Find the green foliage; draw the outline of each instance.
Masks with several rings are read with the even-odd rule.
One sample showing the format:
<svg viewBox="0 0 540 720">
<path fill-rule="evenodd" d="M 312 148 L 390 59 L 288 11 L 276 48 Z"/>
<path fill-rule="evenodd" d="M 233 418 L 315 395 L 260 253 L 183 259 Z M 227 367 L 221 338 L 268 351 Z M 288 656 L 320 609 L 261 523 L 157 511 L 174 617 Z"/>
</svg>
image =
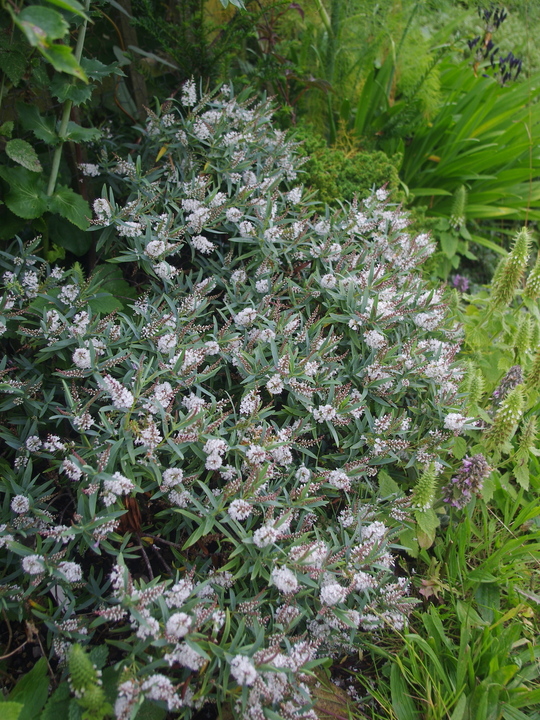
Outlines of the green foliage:
<svg viewBox="0 0 540 720">
<path fill-rule="evenodd" d="M 466 62 L 455 64 L 445 60 L 442 65 L 441 78 L 445 101 L 443 106 L 430 125 L 418 129 L 410 144 L 406 147 L 400 175 L 420 204 L 428 197 L 432 214 L 450 217 L 456 191 L 463 186 L 468 190 L 467 202 L 463 209 L 466 220 L 504 217 L 523 221 L 526 216 L 535 217 L 535 210 L 531 208 L 540 196 L 535 180 L 537 159 L 529 151 L 537 144 L 540 131 L 540 111 L 535 103 L 531 103 L 539 77 L 532 77 L 526 83 L 503 87 L 490 78 L 475 76 Z"/>
<path fill-rule="evenodd" d="M 86 11 L 76 0 L 49 0 L 55 7 L 28 5 L 18 12 L 6 4 L 7 11 L 0 18 L 0 69 L 3 73 L 1 102 L 6 103 L 6 89 L 12 94 L 11 113 L 16 107 L 16 121 L 9 120 L 1 126 L 3 134 L 10 139 L 5 144 L 0 170 L 2 199 L 12 219 L 1 228 L 1 238 L 12 239 L 14 232 L 23 232 L 29 225 L 42 233 L 45 254 L 51 253 L 49 222 L 61 239 L 61 244 L 75 254 L 83 255 L 89 246 L 72 227 L 87 229 L 90 209 L 86 200 L 66 184 L 58 184 L 60 173 L 67 175 L 65 182 L 70 183 L 72 179 L 61 162 L 65 143 L 88 143 L 99 139 L 101 134 L 97 129 L 85 127 L 69 119 L 72 107 L 89 102 L 96 85 L 89 83 L 89 79 L 101 79 L 115 71 L 116 65 L 106 66 L 98 60 L 84 59 L 82 53 L 88 18 Z M 12 102 L 19 94 L 14 88 L 24 82 L 27 96 L 43 93 L 43 85 L 48 84 L 48 92 L 64 104 L 59 124 L 53 113 L 43 114 L 41 103 Z M 28 41 L 39 50 L 42 57 L 50 61 L 55 71 L 49 80 L 43 61 L 33 59 L 33 73 L 27 72 L 26 49 Z M 78 41 L 74 51 L 68 44 L 60 43 L 78 23 Z M 15 71 L 18 59 L 22 62 L 20 74 Z M 22 29 L 26 39 L 19 34 L 15 27 Z M 12 137 L 15 132 L 23 137 Z"/>
<path fill-rule="evenodd" d="M 18 704 L 21 706 L 14 720 L 38 720 L 41 716 L 41 712 L 47 699 L 49 685 L 48 668 L 46 659 L 42 657 L 36 663 L 32 669 L 19 680 L 11 692 L 8 697 L 8 701 L 12 706 Z M 4 708 L 5 704 L 0 704 L 0 712 L 4 718 Z M 8 712 L 16 713 L 17 709 L 8 707 Z"/>
<path fill-rule="evenodd" d="M 9 4 L 4 4 L 4 8 L 10 15 L 14 25 L 22 31 L 30 45 L 36 48 L 41 54 L 54 68 L 58 72 L 65 72 L 87 82 L 87 77 L 71 48 L 67 45 L 56 43 L 57 40 L 64 40 L 69 30 L 69 24 L 62 13 L 57 10 L 45 6 L 31 5 L 16 9 Z M 84 7 L 76 0 L 63 0 L 53 3 L 84 19 L 87 18 Z M 13 81 L 19 79 L 13 63 L 22 53 L 17 50 L 8 54 L 7 67 L 5 58 L 1 66 L 4 71 L 13 77 Z"/>
<path fill-rule="evenodd" d="M 0 411 L 7 421 L 0 431 L 7 448 L 3 487 L 1 548 L 5 578 L 0 603 L 11 619 L 31 614 L 48 628 L 54 652 L 67 662 L 75 695 L 69 702 L 69 715 L 99 716 L 109 699 L 105 666 L 101 693 L 95 649 L 104 630 L 115 650 L 115 704 L 132 715 L 146 699 L 188 718 L 201 700 L 233 705 L 236 717 L 256 717 L 259 710 L 289 719 L 306 717 L 313 697 L 301 680 L 336 653 L 362 648 L 367 632 L 388 624 L 401 629 L 412 607 L 407 581 L 393 575 L 392 551 L 407 531 L 424 548 L 434 539 L 439 513 L 414 507 L 409 492 L 428 463 L 430 476 L 448 460 L 455 434 L 466 422 L 457 393 L 460 372 L 455 363 L 454 325 L 440 289 L 427 285 L 420 268 L 433 249 L 428 237 L 404 235 L 408 220 L 381 189 L 363 201 L 318 215 L 300 184 L 301 159 L 272 123 L 269 105 L 231 97 L 230 88 L 200 98 L 193 82 L 182 87 L 181 106 L 169 103 L 150 114 L 135 156 L 102 158 L 109 185 L 94 203 L 97 248 L 118 266 L 107 287 L 122 289 L 121 268 L 138 290 L 139 299 L 108 315 L 111 297 L 102 286 L 106 269 L 86 278 L 81 267 L 54 268 L 37 255 L 39 239 L 2 253 L 4 369 Z M 49 715 L 67 706 L 66 690 L 59 687 L 46 710 Z"/>
<path fill-rule="evenodd" d="M 353 145 L 347 149 L 336 146 L 328 146 L 323 137 L 309 127 L 297 127 L 293 137 L 301 143 L 299 150 L 301 155 L 308 158 L 302 169 L 304 174 L 302 178 L 306 186 L 317 191 L 316 199 L 322 204 L 335 204 L 342 200 L 351 202 L 355 196 L 362 199 L 369 196 L 374 187 L 386 186 L 394 199 L 401 198 L 398 173 L 395 163 L 380 151 L 370 152 L 363 151 Z"/>
</svg>

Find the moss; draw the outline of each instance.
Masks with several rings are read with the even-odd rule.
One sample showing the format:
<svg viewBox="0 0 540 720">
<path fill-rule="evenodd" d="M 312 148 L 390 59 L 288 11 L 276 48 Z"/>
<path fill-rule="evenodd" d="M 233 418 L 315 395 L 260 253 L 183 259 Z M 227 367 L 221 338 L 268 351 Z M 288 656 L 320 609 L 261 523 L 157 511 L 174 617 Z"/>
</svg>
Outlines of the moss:
<svg viewBox="0 0 540 720">
<path fill-rule="evenodd" d="M 322 204 L 333 206 L 344 200 L 352 201 L 356 194 L 360 199 L 367 197 L 373 188 L 386 185 L 394 201 L 403 201 L 396 164 L 382 151 L 371 151 L 367 152 L 355 147 L 345 150 L 339 147 L 329 147 L 323 137 L 308 126 L 299 126 L 295 133 L 295 139 L 302 143 L 299 149 L 302 156 L 310 158 L 303 167 L 303 182 L 305 186 L 317 191 L 317 199 Z"/>
</svg>

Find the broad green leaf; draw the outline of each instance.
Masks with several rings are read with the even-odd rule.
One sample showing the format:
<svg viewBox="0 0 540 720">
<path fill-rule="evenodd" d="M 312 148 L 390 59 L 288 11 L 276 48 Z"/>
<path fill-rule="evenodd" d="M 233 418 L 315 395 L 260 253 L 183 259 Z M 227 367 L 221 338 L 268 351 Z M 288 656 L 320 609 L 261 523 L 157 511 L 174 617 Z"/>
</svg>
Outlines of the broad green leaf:
<svg viewBox="0 0 540 720">
<path fill-rule="evenodd" d="M 24 168 L 14 168 L 0 167 L 0 176 L 9 184 L 10 188 L 4 199 L 7 206 L 14 214 L 25 219 L 33 219 L 41 216 L 47 209 L 47 199 L 41 175 L 30 171 Z"/>
<path fill-rule="evenodd" d="M 399 542 L 406 550 L 408 554 L 415 558 L 418 557 L 419 551 L 419 546 L 417 538 L 415 531 L 411 528 L 408 528 L 399 534 Z"/>
<path fill-rule="evenodd" d="M 67 131 L 64 139 L 78 143 L 83 142 L 89 142 L 97 140 L 101 137 L 101 131 L 96 128 L 85 128 L 70 120 L 67 127 Z"/>
<path fill-rule="evenodd" d="M 420 529 L 427 534 L 434 537 L 436 529 L 439 527 L 439 519 L 434 510 L 432 508 L 427 510 L 418 510 L 414 512 L 415 519 Z"/>
<path fill-rule="evenodd" d="M 441 249 L 448 258 L 452 258 L 456 253 L 457 248 L 459 239 L 455 233 L 449 233 L 443 232 L 440 236 Z"/>
<path fill-rule="evenodd" d="M 87 202 L 78 194 L 68 187 L 62 186 L 57 186 L 55 193 L 50 197 L 48 208 L 51 212 L 59 214 L 84 231 L 89 225 L 88 217 L 91 217 L 91 211 Z"/>
<path fill-rule="evenodd" d="M 23 708 L 23 705 L 20 703 L 7 701 L 0 704 L 0 711 L 2 720 L 19 720 L 20 715 Z"/>
<path fill-rule="evenodd" d="M 109 649 L 106 645 L 97 645 L 90 650 L 89 655 L 92 662 L 99 671 L 104 667 L 108 657 Z"/>
<path fill-rule="evenodd" d="M 377 477 L 379 484 L 379 492 L 380 496 L 384 498 L 395 494 L 398 498 L 403 496 L 403 492 L 397 483 L 384 470 L 380 470 Z"/>
<path fill-rule="evenodd" d="M 457 599 L 456 608 L 458 620 L 465 626 L 475 626 L 482 627 L 488 625 L 471 605 Z"/>
<path fill-rule="evenodd" d="M 0 135 L 10 138 L 12 134 L 14 126 L 14 125 L 13 121 L 7 121 L 1 124 L 0 127 Z"/>
<path fill-rule="evenodd" d="M 71 49 L 65 45 L 53 44 L 46 48 L 40 48 L 41 53 L 53 66 L 59 72 L 64 72 L 74 76 L 88 83 L 88 78 L 75 58 Z"/>
<path fill-rule="evenodd" d="M 452 453 L 455 458 L 459 460 L 465 456 L 467 452 L 467 443 L 464 438 L 460 437 L 455 437 L 452 448 Z"/>
<path fill-rule="evenodd" d="M 51 47 L 54 40 L 63 39 L 69 29 L 69 25 L 62 15 L 58 12 L 49 8 L 33 5 L 24 8 L 14 19 L 16 24 L 25 34 L 29 42 L 33 47 L 37 47 L 41 50 Z"/>
<path fill-rule="evenodd" d="M 18 86 L 25 73 L 28 62 L 28 56 L 18 45 L 14 45 L 0 50 L 0 69 L 9 79 L 14 86 Z"/>
<path fill-rule="evenodd" d="M 27 142 L 20 139 L 14 139 L 7 142 L 5 148 L 6 154 L 13 160 L 27 169 L 33 172 L 42 172 L 43 169 L 38 157 L 33 147 Z"/>
<path fill-rule="evenodd" d="M 47 223 L 50 237 L 54 239 L 55 244 L 79 257 L 85 255 L 91 247 L 93 238 L 91 234 L 73 224 L 67 219 L 57 214 L 52 214 L 47 217 Z"/>
<path fill-rule="evenodd" d="M 467 704 L 467 697 L 464 693 L 460 695 L 459 699 L 454 708 L 454 710 L 449 720 L 463 720 Z"/>
<path fill-rule="evenodd" d="M 63 9 L 73 13 L 83 18 L 88 19 L 83 6 L 76 0 L 46 0 L 50 3 Z"/>
<path fill-rule="evenodd" d="M 136 291 L 124 280 L 122 272 L 119 267 L 111 265 L 99 265 L 91 276 L 93 281 L 98 280 L 100 290 L 108 294 L 95 298 L 89 302 L 93 310 L 105 314 L 111 313 L 116 310 L 121 310 L 124 306 L 124 301 L 136 298 Z"/>
<path fill-rule="evenodd" d="M 527 464 L 519 465 L 521 464 L 516 464 L 513 470 L 516 481 L 518 482 L 520 486 L 527 490 L 529 489 L 530 479 L 529 469 Z"/>
<path fill-rule="evenodd" d="M 68 683 L 63 681 L 52 694 L 47 701 L 40 718 L 40 720 L 57 720 L 68 716 L 69 706 L 71 699 L 71 695 Z"/>
<path fill-rule="evenodd" d="M 24 129 L 32 131 L 36 138 L 48 144 L 54 145 L 58 143 L 59 139 L 55 129 L 55 123 L 53 118 L 49 117 L 42 117 L 37 107 L 21 103 L 17 103 L 17 109 L 19 118 Z"/>
<path fill-rule="evenodd" d="M 42 709 L 47 699 L 49 683 L 47 663 L 45 658 L 41 657 L 37 662 L 32 669 L 19 680 L 14 688 L 11 692 L 8 699 L 23 704 L 23 708 L 17 720 L 38 720 L 41 714 Z"/>
<path fill-rule="evenodd" d="M 91 98 L 95 86 L 90 84 L 81 84 L 80 81 L 74 81 L 59 74 L 55 74 L 51 82 L 50 87 L 51 93 L 62 103 L 69 99 L 75 105 L 79 105 L 87 101 Z"/>
<path fill-rule="evenodd" d="M 154 703 L 145 699 L 137 713 L 134 720 L 163 720 L 167 714 L 166 710 L 159 707 Z"/>
</svg>

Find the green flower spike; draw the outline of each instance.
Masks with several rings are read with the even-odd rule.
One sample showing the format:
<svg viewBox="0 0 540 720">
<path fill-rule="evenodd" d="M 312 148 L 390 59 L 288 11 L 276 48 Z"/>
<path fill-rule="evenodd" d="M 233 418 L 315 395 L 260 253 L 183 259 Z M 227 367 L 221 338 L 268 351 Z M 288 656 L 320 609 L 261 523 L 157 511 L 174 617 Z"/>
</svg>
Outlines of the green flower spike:
<svg viewBox="0 0 540 720">
<path fill-rule="evenodd" d="M 536 348 L 540 343 L 540 326 L 539 322 L 535 319 L 531 317 L 531 333 L 530 348 Z"/>
<path fill-rule="evenodd" d="M 98 683 L 98 676 L 96 668 L 82 646 L 78 644 L 74 644 L 71 649 L 68 662 L 71 685 L 74 691 L 84 690 L 89 686 Z"/>
<path fill-rule="evenodd" d="M 454 227 L 458 228 L 464 225 L 466 221 L 465 213 L 467 205 L 467 188 L 462 184 L 455 192 L 453 197 L 450 222 Z"/>
<path fill-rule="evenodd" d="M 510 440 L 514 432 L 523 412 L 524 402 L 524 386 L 521 384 L 513 388 L 504 399 L 497 413 L 493 424 L 486 434 L 486 446 L 491 449 L 496 449 Z"/>
<path fill-rule="evenodd" d="M 537 431 L 538 431 L 537 424 L 537 417 L 531 416 L 524 424 L 522 431 L 518 449 L 518 455 L 528 456 L 529 452 L 536 447 Z"/>
<path fill-rule="evenodd" d="M 527 373 L 525 381 L 525 388 L 528 389 L 536 388 L 540 387 L 540 350 L 536 352 L 530 369 Z"/>
<path fill-rule="evenodd" d="M 527 228 L 523 228 L 517 235 L 512 250 L 508 256 L 500 261 L 492 281 L 492 286 L 491 305 L 493 309 L 499 309 L 505 307 L 511 302 L 523 276 L 528 261 L 531 238 L 530 234 Z"/>
<path fill-rule="evenodd" d="M 485 381 L 482 372 L 471 362 L 469 361 L 463 385 L 463 391 L 468 400 L 468 407 L 473 407 L 478 404 L 485 391 Z"/>
<path fill-rule="evenodd" d="M 527 298 L 534 301 L 540 297 L 540 252 L 537 257 L 536 262 L 527 279 L 524 295 Z"/>
<path fill-rule="evenodd" d="M 431 508 L 434 500 L 436 487 L 436 476 L 434 463 L 431 464 L 425 468 L 412 492 L 412 496 L 413 506 L 420 510 L 425 511 Z"/>
<path fill-rule="evenodd" d="M 518 355 L 522 355 L 530 349 L 531 345 L 532 326 L 531 321 L 531 316 L 527 313 L 520 313 L 518 324 L 513 341 L 513 345 Z"/>
</svg>

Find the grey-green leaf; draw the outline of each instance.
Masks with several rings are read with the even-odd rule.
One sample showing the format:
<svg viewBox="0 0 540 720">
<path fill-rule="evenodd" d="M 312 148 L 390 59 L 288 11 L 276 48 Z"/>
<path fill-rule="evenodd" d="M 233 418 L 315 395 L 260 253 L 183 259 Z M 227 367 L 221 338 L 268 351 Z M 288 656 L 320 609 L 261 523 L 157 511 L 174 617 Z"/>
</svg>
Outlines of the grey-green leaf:
<svg viewBox="0 0 540 720">
<path fill-rule="evenodd" d="M 13 160 L 27 169 L 33 172 L 42 172 L 43 168 L 33 147 L 27 142 L 21 139 L 14 139 L 7 142 L 5 148 L 7 155 Z"/>
</svg>

